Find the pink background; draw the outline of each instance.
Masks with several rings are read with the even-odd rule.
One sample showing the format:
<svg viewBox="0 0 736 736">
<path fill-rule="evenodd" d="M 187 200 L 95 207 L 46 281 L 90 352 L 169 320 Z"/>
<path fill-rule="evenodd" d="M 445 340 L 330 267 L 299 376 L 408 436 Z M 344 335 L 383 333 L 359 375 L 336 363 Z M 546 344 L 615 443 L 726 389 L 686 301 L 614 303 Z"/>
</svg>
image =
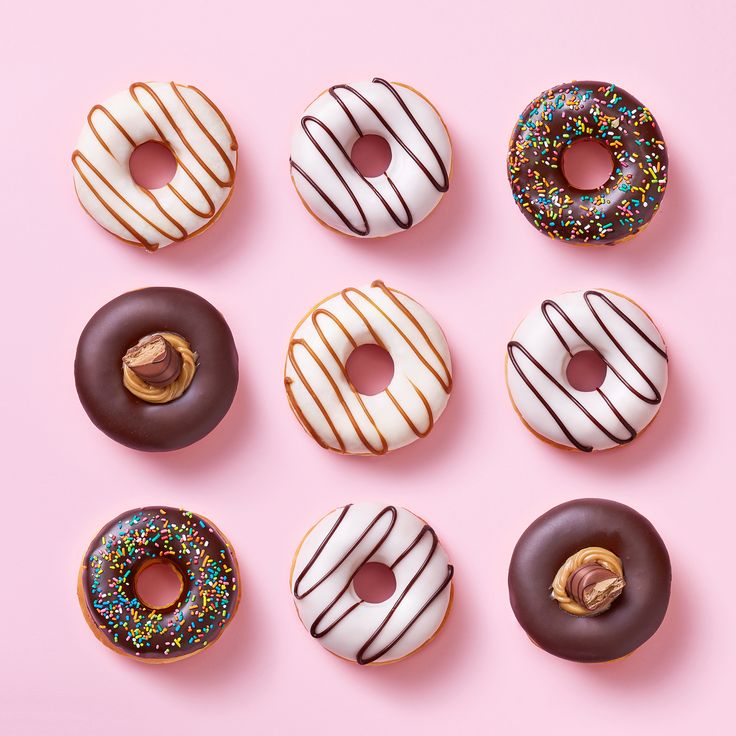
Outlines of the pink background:
<svg viewBox="0 0 736 736">
<path fill-rule="evenodd" d="M 723 732 L 731 718 L 734 595 L 729 568 L 733 535 L 733 393 L 718 382 L 730 381 L 733 363 L 734 185 L 733 11 L 728 3 L 661 2 L 581 6 L 539 2 L 513 3 L 375 0 L 359 8 L 344 0 L 221 4 L 130 0 L 124 3 L 11 3 L 3 11 L 2 193 L 3 227 L 3 483 L 0 727 L 6 734 L 177 733 L 422 733 L 575 733 L 593 723 L 597 734 Z M 283 359 L 291 328 L 314 302 L 338 289 L 378 278 L 413 295 L 439 319 L 451 343 L 457 385 L 432 437 L 382 459 L 344 458 L 322 451 L 305 435 L 288 408 L 282 384 Z M 238 136 L 241 156 L 235 193 L 219 224 L 197 239 L 151 256 L 115 241 L 84 214 L 74 196 L 70 155 L 88 108 L 134 81 L 153 79 L 196 83 L 219 104 Z M 661 212 L 643 235 L 615 250 L 580 250 L 548 241 L 531 228 L 513 204 L 503 165 L 508 137 L 519 111 L 540 90 L 575 77 L 615 81 L 649 105 L 662 126 L 670 153 L 671 181 Z M 107 439 L 88 421 L 76 397 L 71 367 L 78 335 L 93 312 L 118 293 L 150 284 L 193 289 L 221 308 L 233 330 L 241 357 L 241 385 L 232 410 L 217 430 L 190 449 L 161 456 L 132 452 Z M 612 665 L 582 666 L 556 659 L 531 646 L 509 610 L 506 568 L 517 537 L 535 517 L 559 502 L 590 494 L 630 503 L 652 520 L 669 546 L 675 575 L 671 605 L 663 627 L 633 658 Z M 544 296 L 599 285 L 634 296 L 656 318 L 671 351 L 671 384 L 657 423 L 632 447 L 596 456 L 560 452 L 538 441 L 516 420 L 502 377 L 505 343 L 520 318 Z M 304 531 L 322 514 L 345 502 L 376 498 L 408 506 L 434 524 L 456 564 L 456 607 L 439 639 L 421 654 L 393 667 L 362 668 L 337 661 L 306 635 L 293 609 L 287 581 L 291 556 Z M 320 227 L 304 210 L 291 186 L 287 165 L 290 135 L 303 107 L 328 85 L 377 75 L 413 84 L 439 106 L 453 137 L 456 173 L 448 194 L 429 221 L 383 243 L 342 238 Z M 101 524 L 126 508 L 151 504 L 181 505 L 214 519 L 232 539 L 241 563 L 245 593 L 239 614 L 214 650 L 177 665 L 150 668 L 114 655 L 91 635 L 76 603 L 75 578 L 83 550 Z"/>
</svg>

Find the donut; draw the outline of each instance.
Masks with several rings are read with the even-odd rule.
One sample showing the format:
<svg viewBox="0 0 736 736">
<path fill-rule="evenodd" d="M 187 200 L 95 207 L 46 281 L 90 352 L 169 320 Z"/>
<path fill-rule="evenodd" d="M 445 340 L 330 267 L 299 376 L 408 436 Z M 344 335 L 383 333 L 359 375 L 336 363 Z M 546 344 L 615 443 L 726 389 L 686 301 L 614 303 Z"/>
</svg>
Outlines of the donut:
<svg viewBox="0 0 736 736">
<path fill-rule="evenodd" d="M 237 164 L 237 143 L 231 127 L 221 112 L 207 96 L 195 87 L 171 82 L 135 82 L 127 89 L 92 107 L 72 155 L 75 188 L 81 205 L 98 224 L 122 240 L 151 251 L 196 235 L 213 224 L 229 200 L 234 183 Z M 170 150 L 178 166 L 173 179 L 163 187 L 150 190 L 135 183 L 129 168 L 130 157 L 136 148 L 150 141 L 160 142 Z"/>
<path fill-rule="evenodd" d="M 404 508 L 366 502 L 340 507 L 321 519 L 304 537 L 295 555 L 291 573 L 291 587 L 297 612 L 305 628 L 329 651 L 341 658 L 362 665 L 385 664 L 405 658 L 419 650 L 436 636 L 448 616 L 453 596 L 453 567 L 434 530 L 421 519 Z M 371 603 L 359 598 L 352 581 L 363 565 L 373 562 L 389 566 L 397 583 L 394 593 L 384 602 Z"/>
<path fill-rule="evenodd" d="M 506 381 L 514 408 L 526 426 L 541 439 L 560 447 L 588 452 L 608 449 L 630 443 L 648 426 L 658 412 L 667 387 L 668 373 L 668 357 L 664 340 L 648 315 L 631 299 L 612 291 L 599 289 L 566 293 L 554 298 L 545 300 L 520 323 L 507 347 L 506 366 Z M 566 370 L 572 356 L 582 351 L 593 351 L 604 361 L 607 370 L 603 384 L 593 391 L 579 391 L 569 383 Z"/>
<path fill-rule="evenodd" d="M 321 447 L 343 454 L 381 455 L 427 436 L 446 406 L 452 386 L 452 373 L 449 349 L 443 331 L 424 308 L 405 294 L 387 286 L 381 281 L 374 281 L 371 285 L 360 288 L 349 287 L 320 301 L 298 324 L 290 339 L 285 366 L 285 385 L 289 404 L 304 428 Z M 347 359 L 355 348 L 366 344 L 376 344 L 389 352 L 394 364 L 393 377 L 385 390 L 375 395 L 361 395 L 350 381 L 346 368 Z"/>
<path fill-rule="evenodd" d="M 374 77 L 371 81 L 333 85 L 307 107 L 293 135 L 290 160 L 292 180 L 302 201 L 310 213 L 327 227 L 344 234 L 359 237 L 383 237 L 407 230 L 421 221 L 435 208 L 449 187 L 452 159 L 452 150 L 449 135 L 440 115 L 427 99 L 411 87 Z M 374 177 L 364 177 L 350 158 L 353 146 L 363 135 L 378 135 L 390 145 L 391 161 L 384 174 Z"/>
<path fill-rule="evenodd" d="M 201 439 L 219 424 L 232 403 L 238 383 L 238 357 L 232 334 L 222 315 L 207 301 L 192 292 L 177 288 L 151 287 L 123 294 L 102 307 L 88 322 L 79 339 L 74 366 L 76 387 L 82 406 L 93 423 L 112 439 L 133 449 L 149 451 L 166 451 L 180 449 Z"/>
<path fill-rule="evenodd" d="M 610 500 L 588 498 L 573 500 L 555 507 L 534 521 L 521 536 L 513 552 L 509 568 L 508 581 L 511 606 L 519 623 L 533 642 L 551 655 L 574 661 L 590 663 L 611 661 L 627 656 L 649 639 L 662 623 L 668 607 L 672 575 L 668 552 L 659 534 L 646 518 L 630 507 Z"/>
<path fill-rule="evenodd" d="M 545 91 L 531 102 L 520 116 L 511 136 L 507 161 L 508 176 L 515 201 L 523 214 L 539 231 L 553 238 L 581 245 L 612 245 L 632 237 L 645 228 L 659 208 L 666 189 L 668 170 L 668 156 L 661 130 L 650 111 L 628 92 L 610 83 L 590 81 L 581 81 L 557 86 Z M 604 147 L 612 156 L 613 168 L 606 182 L 598 188 L 585 190 L 572 186 L 565 176 L 563 155 L 570 145 L 582 140 L 592 140 Z"/>
<path fill-rule="evenodd" d="M 170 507 L 151 506 L 127 511 L 106 524 L 92 540 L 81 564 L 78 579 L 78 597 L 87 623 L 100 641 L 118 653 L 151 664 L 168 663 L 189 657 L 213 645 L 236 613 L 241 593 L 237 561 L 230 543 L 211 521 L 190 512 Z M 154 564 L 169 564 L 181 580 L 178 598 L 164 609 L 146 604 L 135 587 L 142 570 Z"/>
</svg>

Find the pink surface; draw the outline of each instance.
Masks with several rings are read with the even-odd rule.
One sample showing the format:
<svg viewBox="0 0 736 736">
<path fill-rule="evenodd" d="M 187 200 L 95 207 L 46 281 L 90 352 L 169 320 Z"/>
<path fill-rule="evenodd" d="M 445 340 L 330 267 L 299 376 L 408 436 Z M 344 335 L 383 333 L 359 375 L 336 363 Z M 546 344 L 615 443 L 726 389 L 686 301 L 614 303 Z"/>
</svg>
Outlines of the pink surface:
<svg viewBox="0 0 736 736">
<path fill-rule="evenodd" d="M 733 371 L 733 64 L 731 3 L 662 2 L 597 5 L 558 13 L 550 2 L 373 2 L 357 10 L 342 0 L 287 4 L 131 2 L 14 4 L 3 9 L 2 195 L 3 287 L 3 569 L 0 728 L 5 734 L 180 733 L 324 734 L 575 733 L 593 723 L 595 734 L 721 732 L 731 723 L 734 594 L 727 565 L 733 557 L 733 393 L 725 385 Z M 326 294 L 376 278 L 412 294 L 439 319 L 451 344 L 457 385 L 432 437 L 382 459 L 344 458 L 320 450 L 300 428 L 287 406 L 281 378 L 289 332 L 308 307 Z M 241 156 L 236 191 L 220 222 L 201 237 L 152 256 L 121 244 L 101 230 L 78 206 L 72 184 L 71 152 L 88 108 L 134 80 L 174 80 L 196 84 L 217 102 L 238 134 Z M 671 183 L 661 211 L 645 234 L 614 250 L 583 250 L 556 244 L 534 232 L 513 204 L 503 162 L 515 116 L 540 90 L 571 78 L 599 78 L 621 84 L 653 109 L 670 147 Z M 119 293 L 146 285 L 178 285 L 198 292 L 221 308 L 233 329 L 241 358 L 241 385 L 231 413 L 207 439 L 182 452 L 155 456 L 129 451 L 100 434 L 84 415 L 74 389 L 72 365 L 78 333 L 95 310 Z M 672 381 L 658 421 L 634 446 L 593 457 L 558 451 L 538 441 L 516 420 L 502 377 L 505 343 L 519 320 L 540 298 L 591 286 L 611 287 L 635 298 L 651 313 L 669 342 Z M 632 658 L 609 665 L 581 666 L 556 659 L 530 645 L 508 607 L 507 563 L 518 536 L 535 517 L 559 502 L 591 494 L 631 504 L 654 522 L 670 549 L 675 576 L 670 611 L 659 633 Z M 440 637 L 426 651 L 394 667 L 359 668 L 333 658 L 302 630 L 287 587 L 291 556 L 304 531 L 321 515 L 343 502 L 374 498 L 407 506 L 433 523 L 457 566 L 455 609 Z M 328 85 L 375 75 L 413 84 L 439 106 L 454 139 L 455 174 L 449 194 L 426 223 L 384 242 L 354 241 L 322 229 L 304 210 L 291 186 L 287 166 L 290 133 L 303 107 Z M 214 519 L 234 542 L 242 567 L 245 597 L 237 617 L 214 650 L 174 666 L 146 667 L 105 650 L 86 627 L 75 598 L 76 573 L 83 551 L 99 526 L 125 508 L 150 504 L 182 505 Z"/>
</svg>

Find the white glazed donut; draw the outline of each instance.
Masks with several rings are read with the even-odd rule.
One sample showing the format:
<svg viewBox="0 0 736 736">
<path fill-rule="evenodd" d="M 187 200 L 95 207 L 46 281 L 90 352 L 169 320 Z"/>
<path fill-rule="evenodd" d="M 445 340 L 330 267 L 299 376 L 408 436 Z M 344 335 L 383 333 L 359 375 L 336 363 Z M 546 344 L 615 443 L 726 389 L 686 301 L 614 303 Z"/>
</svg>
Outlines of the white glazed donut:
<svg viewBox="0 0 736 736">
<path fill-rule="evenodd" d="M 629 298 L 612 291 L 600 289 L 565 293 L 553 300 L 546 300 L 522 321 L 508 345 L 506 365 L 506 378 L 512 402 L 525 424 L 538 436 L 556 445 L 586 452 L 608 449 L 631 442 L 656 416 L 667 387 L 668 361 L 664 340 L 647 314 Z M 572 355 L 591 349 L 602 358 L 608 369 L 601 387 L 592 391 L 579 391 L 571 386 L 565 373 Z"/>
<path fill-rule="evenodd" d="M 303 540 L 296 554 L 291 576 L 291 585 L 296 607 L 303 624 L 324 647 L 338 656 L 362 664 L 385 664 L 408 656 L 430 641 L 442 626 L 451 606 L 453 568 L 433 529 L 407 509 L 375 503 L 359 503 L 338 508 L 319 521 Z M 395 592 L 381 603 L 366 603 L 356 594 L 352 582 L 359 569 L 368 562 L 381 563 L 391 568 L 396 582 Z"/>
<path fill-rule="evenodd" d="M 123 240 L 152 251 L 197 234 L 213 223 L 228 200 L 234 183 L 237 163 L 237 144 L 231 127 L 216 106 L 198 88 L 175 83 L 136 83 L 91 109 L 72 158 L 76 191 L 82 206 L 100 225 Z M 150 191 L 134 182 L 128 166 L 131 155 L 138 146 L 150 141 L 156 141 L 168 146 L 177 163 L 176 174 L 167 185 Z"/>
<path fill-rule="evenodd" d="M 449 187 L 452 153 L 449 135 L 439 114 L 425 98 L 410 87 L 378 78 L 371 81 L 336 85 L 321 94 L 306 110 L 293 136 L 290 161 L 293 181 L 302 200 L 310 212 L 328 227 L 352 236 L 382 237 L 406 230 L 421 221 L 433 210 Z M 375 177 L 365 178 L 352 162 L 350 155 L 354 144 L 362 135 L 378 135 L 389 143 L 392 159 L 385 173 Z"/>
<path fill-rule="evenodd" d="M 300 322 L 290 339 L 285 368 L 285 385 L 290 406 L 306 430 L 322 447 L 345 454 L 380 455 L 408 444 L 427 435 L 446 406 L 452 386 L 452 373 L 449 349 L 441 328 L 423 307 L 403 293 L 387 287 L 380 281 L 374 281 L 370 286 L 359 288 L 350 287 L 321 301 Z M 365 344 L 377 344 L 389 352 L 394 364 L 394 375 L 385 390 L 375 395 L 361 395 L 350 382 L 346 369 L 346 361 L 354 349 Z"/>
</svg>

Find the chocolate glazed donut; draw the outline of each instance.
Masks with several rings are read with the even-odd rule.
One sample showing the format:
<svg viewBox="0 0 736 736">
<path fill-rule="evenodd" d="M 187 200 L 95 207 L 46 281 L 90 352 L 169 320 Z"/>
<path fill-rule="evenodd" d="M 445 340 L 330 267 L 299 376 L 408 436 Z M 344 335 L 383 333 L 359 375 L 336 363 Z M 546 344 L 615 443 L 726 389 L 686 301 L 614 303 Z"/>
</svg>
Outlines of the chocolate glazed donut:
<svg viewBox="0 0 736 736">
<path fill-rule="evenodd" d="M 668 172 L 668 156 L 661 130 L 649 110 L 625 90 L 605 82 L 583 81 L 556 86 L 544 92 L 529 104 L 520 117 L 511 137 L 507 163 L 508 175 L 515 201 L 524 215 L 537 229 L 551 237 L 579 244 L 612 244 L 630 238 L 645 228 L 658 209 L 666 188 Z M 564 174 L 563 155 L 570 145 L 583 140 L 592 140 L 606 148 L 613 160 L 613 170 L 605 183 L 596 189 L 582 190 L 571 185 Z"/>
<path fill-rule="evenodd" d="M 510 563 L 508 579 L 511 606 L 519 623 L 534 643 L 553 655 L 573 661 L 590 663 L 614 660 L 628 655 L 649 639 L 663 622 L 670 596 L 671 570 L 668 552 L 658 533 L 647 519 L 629 507 L 616 502 L 600 499 L 579 499 L 558 505 L 540 517 L 523 533 L 516 546 Z M 604 547 L 619 557 L 623 563 L 624 590 L 607 611 L 595 616 L 577 616 L 563 611 L 550 594 L 550 588 L 557 571 L 567 558 L 586 547 Z"/>
<path fill-rule="evenodd" d="M 194 293 L 178 288 L 152 287 L 126 293 L 106 304 L 91 318 L 80 337 L 75 360 L 75 381 L 80 400 L 91 421 L 111 438 L 131 448 L 146 451 L 166 451 L 180 449 L 202 439 L 222 420 L 232 403 L 238 383 L 238 357 L 232 334 L 222 315 L 208 302 Z M 123 385 L 121 359 L 143 336 L 162 332 L 174 333 L 185 338 L 197 354 L 198 364 L 191 384 L 180 397 L 167 403 L 154 404 L 137 398 Z"/>
</svg>

